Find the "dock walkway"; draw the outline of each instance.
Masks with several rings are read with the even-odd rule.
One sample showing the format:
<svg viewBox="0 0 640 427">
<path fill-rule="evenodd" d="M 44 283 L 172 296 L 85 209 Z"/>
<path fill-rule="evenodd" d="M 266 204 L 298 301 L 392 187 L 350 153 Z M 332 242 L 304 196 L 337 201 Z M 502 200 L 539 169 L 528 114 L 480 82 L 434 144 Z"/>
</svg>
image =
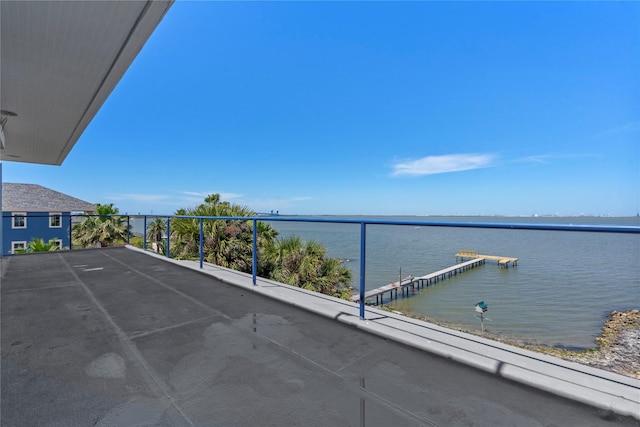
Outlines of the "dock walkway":
<svg viewBox="0 0 640 427">
<path fill-rule="evenodd" d="M 478 254 L 477 252 L 468 250 L 459 250 L 456 256 L 456 260 L 460 259 L 463 260 L 467 258 L 471 258 L 475 259 L 480 258 L 487 260 L 493 261 L 497 261 L 499 265 L 504 268 L 508 268 L 510 263 L 513 267 L 517 266 L 518 258 L 508 257 L 502 256 L 486 255 Z"/>
<path fill-rule="evenodd" d="M 485 263 L 484 258 L 475 258 L 423 276 L 417 277 L 410 276 L 400 281 L 395 281 L 390 284 L 365 292 L 365 300 L 376 297 L 376 304 L 381 303 L 386 292 L 390 292 L 391 300 L 395 296 L 396 300 L 398 295 L 398 290 L 401 290 L 403 297 L 406 291 L 407 297 L 410 291 L 432 285 L 440 281 L 454 276 L 458 274 Z M 358 302 L 361 296 L 357 294 L 351 297 L 351 301 Z"/>
</svg>

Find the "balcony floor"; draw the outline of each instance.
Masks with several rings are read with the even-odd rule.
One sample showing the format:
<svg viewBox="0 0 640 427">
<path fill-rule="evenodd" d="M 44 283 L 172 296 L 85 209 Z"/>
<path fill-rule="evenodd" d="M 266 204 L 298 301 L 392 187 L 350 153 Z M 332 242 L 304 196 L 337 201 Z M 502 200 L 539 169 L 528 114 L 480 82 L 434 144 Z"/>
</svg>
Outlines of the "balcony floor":
<svg viewBox="0 0 640 427">
<path fill-rule="evenodd" d="M 2 365 L 1 426 L 294 426 L 345 426 L 462 425 L 466 426 L 611 425 L 638 425 L 638 420 L 613 415 L 383 338 L 163 260 L 123 248 L 13 256 L 5 260 L 1 288 L 1 351 Z"/>
</svg>

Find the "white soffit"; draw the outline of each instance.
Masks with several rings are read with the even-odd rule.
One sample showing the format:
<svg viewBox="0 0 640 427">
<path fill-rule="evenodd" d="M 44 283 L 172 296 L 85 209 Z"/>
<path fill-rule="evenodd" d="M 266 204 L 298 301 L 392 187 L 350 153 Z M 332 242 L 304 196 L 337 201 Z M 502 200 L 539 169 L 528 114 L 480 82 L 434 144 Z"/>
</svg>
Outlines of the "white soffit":
<svg viewBox="0 0 640 427">
<path fill-rule="evenodd" d="M 60 166 L 78 139 L 135 58 L 172 4 L 174 0 L 134 1 L 11 1 L 1 0 L 0 5 L 0 108 L 18 115 L 8 118 L 4 127 L 5 148 L 0 151 L 1 160 L 56 165 Z M 7 117 L 2 113 L 0 123 Z"/>
</svg>

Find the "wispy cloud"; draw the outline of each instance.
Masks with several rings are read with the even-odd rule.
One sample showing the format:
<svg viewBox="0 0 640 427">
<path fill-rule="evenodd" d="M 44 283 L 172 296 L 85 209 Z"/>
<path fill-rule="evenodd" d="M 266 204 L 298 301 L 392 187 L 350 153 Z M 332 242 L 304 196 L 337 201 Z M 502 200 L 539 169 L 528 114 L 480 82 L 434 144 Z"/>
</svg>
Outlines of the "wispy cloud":
<svg viewBox="0 0 640 427">
<path fill-rule="evenodd" d="M 130 201 L 145 202 L 149 203 L 151 202 L 155 203 L 159 202 L 168 201 L 169 197 L 167 195 L 149 194 L 117 194 L 115 195 L 110 195 L 107 197 L 111 200 L 125 200 Z"/>
<path fill-rule="evenodd" d="M 136 194 L 130 193 L 112 194 L 107 196 L 108 200 L 116 202 L 135 202 L 151 204 L 172 206 L 183 203 L 188 205 L 195 204 L 201 204 L 207 196 L 216 192 L 175 191 L 169 194 Z M 243 195 L 231 192 L 225 193 L 219 193 L 221 201 L 227 201 L 234 199 L 242 198 Z"/>
<path fill-rule="evenodd" d="M 242 194 L 227 192 L 212 191 L 204 192 L 180 191 L 179 193 L 183 194 L 190 197 L 186 198 L 189 200 L 193 200 L 195 197 L 198 200 L 202 201 L 211 194 L 220 194 L 220 199 L 223 201 L 231 199 L 243 198 Z"/>
<path fill-rule="evenodd" d="M 208 195 L 205 193 L 200 192 L 184 191 L 179 192 L 181 193 L 190 196 L 202 197 L 206 197 Z"/>
<path fill-rule="evenodd" d="M 489 154 L 450 154 L 452 155 L 429 156 L 418 159 L 401 162 L 392 165 L 393 169 L 392 176 L 399 176 L 404 175 L 413 176 L 420 176 L 456 172 L 484 168 L 492 166 L 495 159 L 495 155 Z"/>
<path fill-rule="evenodd" d="M 593 154 L 587 153 L 580 153 L 576 154 L 547 154 L 533 155 L 515 159 L 508 163 L 536 163 L 540 164 L 552 162 L 552 161 L 562 159 L 587 158 L 595 158 L 598 156 Z"/>
<path fill-rule="evenodd" d="M 592 135 L 593 138 L 597 138 L 605 136 L 624 134 L 640 132 L 640 120 L 636 120 L 627 123 L 623 125 L 614 127 L 606 130 L 602 132 Z"/>
<path fill-rule="evenodd" d="M 542 155 L 533 155 L 520 158 L 515 160 L 515 162 L 532 163 L 546 163 L 555 158 L 558 158 L 558 156 L 548 155 L 550 154 L 546 154 Z"/>
</svg>

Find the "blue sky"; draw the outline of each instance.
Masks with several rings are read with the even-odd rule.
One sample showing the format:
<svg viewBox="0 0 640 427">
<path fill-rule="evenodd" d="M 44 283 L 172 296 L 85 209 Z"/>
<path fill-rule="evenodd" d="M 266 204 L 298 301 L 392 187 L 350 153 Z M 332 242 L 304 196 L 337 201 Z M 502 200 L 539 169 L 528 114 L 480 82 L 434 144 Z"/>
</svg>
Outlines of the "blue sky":
<svg viewBox="0 0 640 427">
<path fill-rule="evenodd" d="M 411 215 L 512 215 L 553 214 L 634 215 L 640 211 L 640 2 L 195 2 L 176 2 L 61 167 L 3 162 L 3 181 L 40 184 L 91 202 L 115 204 L 123 213 L 168 213 L 199 204 L 208 193 L 220 193 L 223 199 L 263 212 L 277 210 L 282 214 Z"/>
</svg>

